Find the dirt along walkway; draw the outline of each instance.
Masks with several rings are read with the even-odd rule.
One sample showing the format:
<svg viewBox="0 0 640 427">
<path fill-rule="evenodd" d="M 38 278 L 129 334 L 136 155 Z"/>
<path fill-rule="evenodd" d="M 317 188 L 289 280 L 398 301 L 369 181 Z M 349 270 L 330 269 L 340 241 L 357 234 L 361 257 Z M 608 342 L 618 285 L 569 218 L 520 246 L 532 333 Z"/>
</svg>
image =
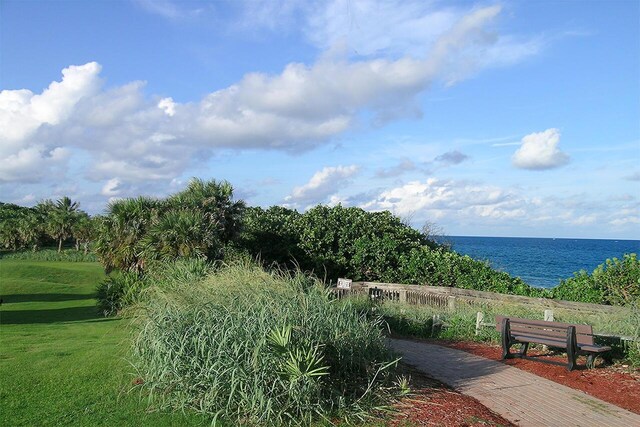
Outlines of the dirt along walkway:
<svg viewBox="0 0 640 427">
<path fill-rule="evenodd" d="M 403 361 L 411 365 L 462 393 L 471 396 L 490 409 L 515 424 L 523 427 L 532 426 L 538 427 L 545 426 L 618 426 L 623 427 L 640 426 L 640 416 L 581 392 L 507 365 L 462 351 L 437 345 L 398 339 L 390 339 L 391 347 L 403 356 Z"/>
</svg>

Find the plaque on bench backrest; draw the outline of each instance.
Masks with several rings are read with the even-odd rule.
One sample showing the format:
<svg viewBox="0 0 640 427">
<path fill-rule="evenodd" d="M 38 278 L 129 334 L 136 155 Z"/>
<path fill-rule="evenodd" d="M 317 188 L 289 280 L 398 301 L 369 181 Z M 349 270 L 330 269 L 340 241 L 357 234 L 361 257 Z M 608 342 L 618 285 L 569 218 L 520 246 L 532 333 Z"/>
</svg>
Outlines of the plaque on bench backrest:
<svg viewBox="0 0 640 427">
<path fill-rule="evenodd" d="M 337 288 L 342 289 L 351 289 L 352 280 L 350 279 L 338 278 L 337 284 Z"/>
</svg>

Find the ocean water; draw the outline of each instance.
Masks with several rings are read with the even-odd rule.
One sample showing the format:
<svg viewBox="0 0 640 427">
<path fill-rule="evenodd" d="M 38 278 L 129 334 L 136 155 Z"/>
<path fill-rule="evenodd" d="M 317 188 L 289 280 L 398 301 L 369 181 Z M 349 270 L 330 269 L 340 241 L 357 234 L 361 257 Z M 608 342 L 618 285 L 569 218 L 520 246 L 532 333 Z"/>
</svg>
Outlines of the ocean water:
<svg viewBox="0 0 640 427">
<path fill-rule="evenodd" d="M 640 241 L 636 240 L 574 239 L 485 237 L 448 236 L 444 239 L 452 245 L 452 249 L 461 254 L 465 254 L 477 259 L 489 261 L 492 267 L 523 279 L 527 283 L 534 286 L 550 288 L 558 285 L 559 281 L 573 276 L 574 272 L 585 270 L 590 273 L 599 265 L 609 258 L 621 258 L 626 253 L 640 253 Z"/>
</svg>

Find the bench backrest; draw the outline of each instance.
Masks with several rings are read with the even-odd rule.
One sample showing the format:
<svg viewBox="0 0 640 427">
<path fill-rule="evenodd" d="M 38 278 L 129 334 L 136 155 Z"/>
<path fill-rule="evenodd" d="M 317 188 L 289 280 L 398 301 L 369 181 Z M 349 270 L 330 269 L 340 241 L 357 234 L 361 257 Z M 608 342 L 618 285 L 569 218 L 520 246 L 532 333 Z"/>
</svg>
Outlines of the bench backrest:
<svg viewBox="0 0 640 427">
<path fill-rule="evenodd" d="M 505 317 L 509 319 L 510 325 L 510 330 L 514 333 L 520 333 L 535 337 L 546 338 L 566 339 L 568 326 L 574 326 L 576 330 L 577 345 L 594 345 L 592 326 L 590 325 L 562 323 L 560 322 L 553 322 L 520 318 L 505 316 L 496 316 L 496 330 L 501 331 L 502 322 Z"/>
</svg>

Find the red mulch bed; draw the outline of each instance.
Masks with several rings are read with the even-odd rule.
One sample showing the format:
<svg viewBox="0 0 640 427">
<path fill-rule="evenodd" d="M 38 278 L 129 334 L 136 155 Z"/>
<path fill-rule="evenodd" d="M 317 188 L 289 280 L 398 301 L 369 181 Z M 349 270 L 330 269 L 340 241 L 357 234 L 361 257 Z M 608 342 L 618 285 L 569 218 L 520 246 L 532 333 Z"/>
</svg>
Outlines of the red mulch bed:
<svg viewBox="0 0 640 427">
<path fill-rule="evenodd" d="M 578 359 L 578 367 L 569 373 L 565 367 L 539 361 L 516 358 L 512 359 L 501 360 L 502 350 L 500 346 L 483 343 L 459 341 L 461 342 L 433 340 L 424 340 L 424 342 L 441 345 L 461 350 L 510 365 L 572 388 L 583 391 L 590 395 L 640 415 L 640 370 L 613 366 L 600 366 L 594 369 L 587 369 L 585 365 L 586 360 L 583 356 Z M 560 355 L 551 355 L 531 348 L 527 354 L 533 356 L 540 356 L 540 358 L 566 364 L 566 356 Z M 599 357 L 598 362 L 603 363 Z"/>
<path fill-rule="evenodd" d="M 385 424 L 391 427 L 427 426 L 460 427 L 501 426 L 509 427 L 516 426 L 490 410 L 473 398 L 462 394 L 435 380 L 427 377 L 423 373 L 408 365 L 401 365 L 401 370 L 404 375 L 410 376 L 411 396 L 403 399 L 394 408 L 400 412 Z"/>
</svg>

